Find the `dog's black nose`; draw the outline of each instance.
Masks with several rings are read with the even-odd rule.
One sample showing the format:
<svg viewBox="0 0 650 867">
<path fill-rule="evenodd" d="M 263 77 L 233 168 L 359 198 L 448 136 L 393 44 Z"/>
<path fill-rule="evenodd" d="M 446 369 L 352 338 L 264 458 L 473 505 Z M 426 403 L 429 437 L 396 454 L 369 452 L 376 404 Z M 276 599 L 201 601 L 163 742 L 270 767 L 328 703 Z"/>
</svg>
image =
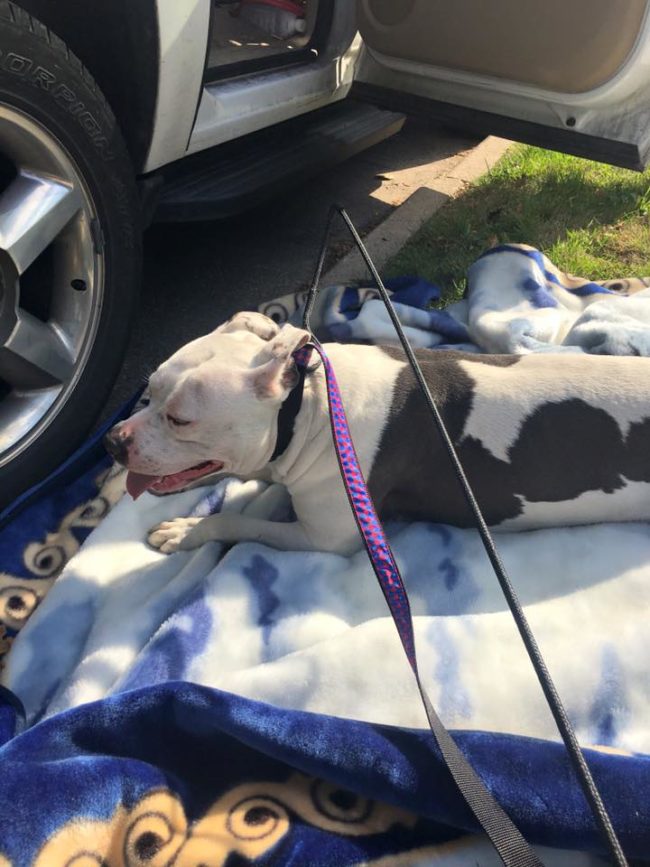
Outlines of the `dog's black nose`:
<svg viewBox="0 0 650 867">
<path fill-rule="evenodd" d="M 134 437 L 114 428 L 106 434 L 103 439 L 103 444 L 109 454 L 113 457 L 120 463 L 126 463 L 128 455 L 128 448 Z"/>
</svg>

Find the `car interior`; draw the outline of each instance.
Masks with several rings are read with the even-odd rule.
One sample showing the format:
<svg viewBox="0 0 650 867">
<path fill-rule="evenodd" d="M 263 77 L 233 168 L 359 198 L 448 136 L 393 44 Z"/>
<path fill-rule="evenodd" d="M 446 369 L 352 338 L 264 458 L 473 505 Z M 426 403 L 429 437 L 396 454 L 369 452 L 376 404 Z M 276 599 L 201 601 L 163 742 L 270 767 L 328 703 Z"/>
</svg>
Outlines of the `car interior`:
<svg viewBox="0 0 650 867">
<path fill-rule="evenodd" d="M 450 15 L 449 0 L 357 0 L 358 27 L 366 44 L 383 57 L 398 63 L 419 64 L 512 80 L 553 91 L 579 93 L 594 89 L 612 78 L 632 53 L 648 8 L 648 0 L 628 0 L 624 3 L 613 3 L 609 0 L 577 0 L 569 5 L 563 0 L 546 0 L 542 15 L 537 0 L 500 0 L 496 5 L 477 0 L 457 0 Z M 327 20 L 334 0 L 213 0 L 210 41 L 207 64 L 207 80 L 229 77 L 265 68 L 315 59 L 327 30 Z M 465 25 L 469 19 L 475 24 L 469 30 Z"/>
<path fill-rule="evenodd" d="M 233 66 L 252 61 L 264 61 L 270 58 L 292 60 L 291 55 L 297 52 L 302 55 L 305 49 L 309 50 L 318 16 L 319 0 L 214 0 L 212 13 L 210 41 L 207 67 L 214 77 L 224 74 L 229 74 Z M 311 53 L 317 53 L 316 47 L 312 46 Z"/>
</svg>

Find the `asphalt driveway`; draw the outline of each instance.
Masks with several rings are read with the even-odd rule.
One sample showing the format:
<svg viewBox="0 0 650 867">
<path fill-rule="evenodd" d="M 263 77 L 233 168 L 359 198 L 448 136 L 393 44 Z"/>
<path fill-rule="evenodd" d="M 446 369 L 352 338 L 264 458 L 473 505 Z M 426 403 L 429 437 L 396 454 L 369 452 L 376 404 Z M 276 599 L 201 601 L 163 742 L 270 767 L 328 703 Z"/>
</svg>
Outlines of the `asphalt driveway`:
<svg viewBox="0 0 650 867">
<path fill-rule="evenodd" d="M 144 248 L 144 276 L 141 306 L 131 345 L 106 412 L 112 412 L 162 360 L 184 343 L 208 331 L 240 309 L 255 307 L 263 301 L 304 287 L 310 281 L 330 203 L 335 202 L 345 205 L 358 227 L 366 233 L 395 210 L 415 189 L 450 171 L 477 141 L 432 125 L 409 121 L 399 134 L 258 209 L 227 221 L 200 223 L 155 225 L 146 232 Z M 339 229 L 334 238 L 332 262 L 348 248 L 347 236 Z"/>
</svg>

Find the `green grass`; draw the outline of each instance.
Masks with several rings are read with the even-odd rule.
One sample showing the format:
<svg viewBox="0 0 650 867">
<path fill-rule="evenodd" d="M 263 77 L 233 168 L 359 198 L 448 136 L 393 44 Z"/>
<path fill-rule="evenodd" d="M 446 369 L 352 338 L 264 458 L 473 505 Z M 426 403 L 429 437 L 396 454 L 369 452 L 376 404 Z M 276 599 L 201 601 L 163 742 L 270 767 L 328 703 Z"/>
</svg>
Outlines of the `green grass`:
<svg viewBox="0 0 650 867">
<path fill-rule="evenodd" d="M 650 169 L 643 174 L 525 146 L 514 146 L 492 170 L 434 215 L 387 266 L 386 275 L 417 274 L 437 283 L 445 292 L 443 304 L 460 297 L 465 287 L 466 268 L 486 249 L 499 243 L 522 242 L 538 247 L 560 268 L 570 273 L 596 280 L 650 275 Z"/>
</svg>

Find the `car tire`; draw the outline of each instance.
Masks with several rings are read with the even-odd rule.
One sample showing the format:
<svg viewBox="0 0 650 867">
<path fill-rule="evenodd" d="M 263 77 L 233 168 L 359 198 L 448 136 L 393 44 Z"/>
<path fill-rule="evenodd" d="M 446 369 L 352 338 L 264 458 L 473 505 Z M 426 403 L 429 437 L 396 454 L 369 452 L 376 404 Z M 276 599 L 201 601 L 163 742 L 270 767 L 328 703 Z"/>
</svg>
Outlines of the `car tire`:
<svg viewBox="0 0 650 867">
<path fill-rule="evenodd" d="M 60 38 L 21 8 L 5 0 L 0 0 L 0 155 L 9 178 L 0 194 L 0 417 L 0 509 L 11 503 L 20 493 L 46 476 L 78 446 L 103 408 L 122 361 L 134 314 L 141 264 L 141 217 L 133 167 L 114 115 L 91 75 Z M 37 258 L 21 272 L 22 247 L 6 240 L 22 219 L 36 221 L 29 184 L 40 184 L 46 198 L 53 203 L 47 218 L 45 238 L 67 217 L 58 201 L 71 200 L 70 209 L 79 208 L 40 255 L 35 240 L 26 261 L 36 254 Z M 16 198 L 19 219 L 8 227 L 1 221 L 8 194 Z M 41 333 L 45 361 L 41 364 L 36 351 Z M 23 200 L 16 193 L 16 177 L 23 181 Z M 14 322 L 11 303 L 20 319 L 20 329 Z M 21 408 L 31 408 L 32 416 L 20 414 Z M 42 272 L 36 291 L 33 275 Z M 23 338 L 35 334 L 32 344 Z M 21 328 L 23 340 L 15 338 Z"/>
</svg>

